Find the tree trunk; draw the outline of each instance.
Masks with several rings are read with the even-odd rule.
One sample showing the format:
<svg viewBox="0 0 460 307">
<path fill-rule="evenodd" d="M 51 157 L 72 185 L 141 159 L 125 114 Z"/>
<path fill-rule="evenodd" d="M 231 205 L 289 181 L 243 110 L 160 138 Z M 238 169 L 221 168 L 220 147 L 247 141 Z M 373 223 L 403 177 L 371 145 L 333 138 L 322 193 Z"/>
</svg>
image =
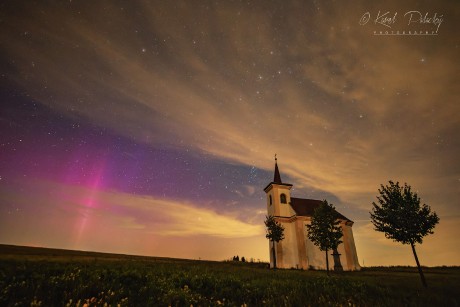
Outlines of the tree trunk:
<svg viewBox="0 0 460 307">
<path fill-rule="evenodd" d="M 276 242 L 272 241 L 272 249 L 273 263 L 274 265 L 273 267 L 276 271 L 276 254 L 275 247 L 275 243 Z"/>
<path fill-rule="evenodd" d="M 328 277 L 329 275 L 329 265 L 328 256 L 328 252 L 327 248 L 325 252 L 326 258 L 326 262 L 327 272 Z"/>
<path fill-rule="evenodd" d="M 418 269 L 421 279 L 422 283 L 424 287 L 427 287 L 427 284 L 421 267 L 416 253 L 415 247 L 413 243 L 411 243 L 412 250 L 415 258 Z"/>
</svg>

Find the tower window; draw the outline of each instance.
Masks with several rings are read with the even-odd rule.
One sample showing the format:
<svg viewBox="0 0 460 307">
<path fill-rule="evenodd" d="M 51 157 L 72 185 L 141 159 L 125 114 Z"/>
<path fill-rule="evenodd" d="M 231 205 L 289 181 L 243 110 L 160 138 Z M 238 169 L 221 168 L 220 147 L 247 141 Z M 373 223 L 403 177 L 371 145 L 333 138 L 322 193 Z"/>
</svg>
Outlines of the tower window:
<svg viewBox="0 0 460 307">
<path fill-rule="evenodd" d="M 272 205 L 272 197 L 273 196 L 269 195 L 269 204 Z"/>
<path fill-rule="evenodd" d="M 284 204 L 288 203 L 287 202 L 286 200 L 286 196 L 284 193 L 280 195 L 280 202 Z"/>
</svg>

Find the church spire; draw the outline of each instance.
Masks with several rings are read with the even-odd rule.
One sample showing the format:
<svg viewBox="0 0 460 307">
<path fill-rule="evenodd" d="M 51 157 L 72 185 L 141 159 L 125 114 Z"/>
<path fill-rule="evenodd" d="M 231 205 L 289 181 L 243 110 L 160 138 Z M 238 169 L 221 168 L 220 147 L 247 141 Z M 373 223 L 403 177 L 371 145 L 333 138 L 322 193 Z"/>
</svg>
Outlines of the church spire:
<svg viewBox="0 0 460 307">
<path fill-rule="evenodd" d="M 281 184 L 282 182 L 280 174 L 277 163 L 277 158 L 275 153 L 275 166 L 274 181 L 272 182 L 276 183 Z"/>
</svg>

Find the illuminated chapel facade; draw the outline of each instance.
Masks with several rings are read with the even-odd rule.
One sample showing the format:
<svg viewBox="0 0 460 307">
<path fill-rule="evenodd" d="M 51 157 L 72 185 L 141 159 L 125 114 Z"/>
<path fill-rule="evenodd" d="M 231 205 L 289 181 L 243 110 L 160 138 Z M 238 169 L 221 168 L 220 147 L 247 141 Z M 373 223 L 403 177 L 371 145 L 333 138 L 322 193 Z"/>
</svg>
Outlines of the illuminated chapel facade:
<svg viewBox="0 0 460 307">
<path fill-rule="evenodd" d="M 284 240 L 274 244 L 269 240 L 270 267 L 274 266 L 273 252 L 272 249 L 275 248 L 276 258 L 276 268 L 282 268 L 315 269 L 326 269 L 326 265 L 325 252 L 319 250 L 307 237 L 308 230 L 306 226 L 310 224 L 314 209 L 320 205 L 322 201 L 311 199 L 304 199 L 291 197 L 291 188 L 294 185 L 282 182 L 276 159 L 275 164 L 274 180 L 266 186 L 264 190 L 266 194 L 268 215 L 273 216 L 284 228 Z M 330 269 L 350 271 L 362 269 L 359 264 L 352 230 L 353 222 L 341 214 L 337 212 L 338 219 L 343 232 L 342 243 L 338 246 L 337 251 L 328 251 L 329 265 Z"/>
</svg>

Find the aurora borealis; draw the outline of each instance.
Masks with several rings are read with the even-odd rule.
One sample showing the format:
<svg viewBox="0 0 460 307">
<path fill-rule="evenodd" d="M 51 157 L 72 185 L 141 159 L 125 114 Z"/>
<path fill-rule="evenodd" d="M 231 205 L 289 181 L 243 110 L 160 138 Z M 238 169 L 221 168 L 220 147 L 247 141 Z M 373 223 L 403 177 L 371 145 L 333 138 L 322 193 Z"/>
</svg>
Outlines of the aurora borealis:
<svg viewBox="0 0 460 307">
<path fill-rule="evenodd" d="M 221 260 L 237 255 L 267 261 L 269 248 L 262 228 L 266 212 L 264 186 L 272 180 L 276 152 L 283 181 L 294 184 L 293 196 L 328 200 L 355 223 L 353 227 L 359 261 L 367 265 L 415 265 L 409 248 L 390 241 L 372 229 L 368 213 L 381 185 L 391 180 L 409 183 L 440 217 L 440 224 L 418 249 L 422 265 L 460 265 L 459 238 L 451 231 L 460 221 L 460 176 L 459 33 L 460 7 L 456 1 L 376 1 L 353 1 L 346 3 L 331 1 L 73 1 L 6 1 L 0 4 L 1 69 L 0 158 L 0 243 L 159 256 Z M 404 12 L 420 11 L 425 17 L 442 16 L 442 23 L 407 23 Z M 375 36 L 373 32 L 389 30 L 436 31 L 436 35 Z M 383 24 L 376 21 L 376 16 L 387 11 L 396 18 Z M 368 11 L 371 20 L 365 24 L 361 20 Z"/>
</svg>

